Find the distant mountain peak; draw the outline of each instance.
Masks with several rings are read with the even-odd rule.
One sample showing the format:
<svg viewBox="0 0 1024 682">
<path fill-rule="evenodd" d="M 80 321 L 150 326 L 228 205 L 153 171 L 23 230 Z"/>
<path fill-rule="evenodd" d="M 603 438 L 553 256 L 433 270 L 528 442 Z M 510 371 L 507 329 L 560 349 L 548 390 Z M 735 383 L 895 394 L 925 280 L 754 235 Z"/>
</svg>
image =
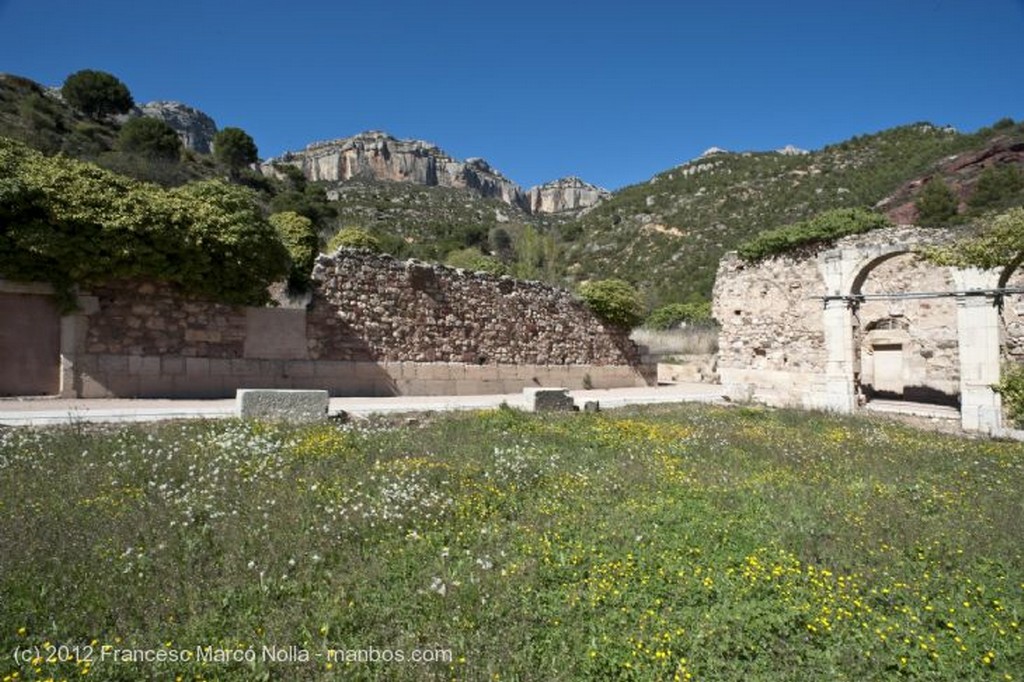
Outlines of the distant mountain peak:
<svg viewBox="0 0 1024 682">
<path fill-rule="evenodd" d="M 528 192 L 530 211 L 534 213 L 556 213 L 579 212 L 589 210 L 612 195 L 610 191 L 584 181 L 576 176 L 567 176 L 531 188 Z"/>
<path fill-rule="evenodd" d="M 733 153 L 728 150 L 716 146 L 712 146 L 701 153 L 698 159 L 703 159 L 711 156 L 723 154 L 728 154 Z"/>
<path fill-rule="evenodd" d="M 787 144 L 787 145 L 781 148 L 776 150 L 776 153 L 783 155 L 793 156 L 802 155 L 806 155 L 810 153 L 808 151 L 797 147 L 791 144 Z"/>
</svg>

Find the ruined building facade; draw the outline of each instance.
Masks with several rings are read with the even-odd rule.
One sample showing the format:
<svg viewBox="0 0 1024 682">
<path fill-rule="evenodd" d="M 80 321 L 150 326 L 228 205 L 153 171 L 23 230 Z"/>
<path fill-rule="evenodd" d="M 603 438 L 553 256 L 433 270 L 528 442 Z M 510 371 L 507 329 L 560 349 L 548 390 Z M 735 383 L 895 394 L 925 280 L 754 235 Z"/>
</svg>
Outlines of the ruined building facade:
<svg viewBox="0 0 1024 682">
<path fill-rule="evenodd" d="M 991 386 L 998 382 L 1003 359 L 1024 358 L 1024 296 L 1006 292 L 1024 283 L 1024 273 L 1014 270 L 987 270 L 938 266 L 919 256 L 920 248 L 947 242 L 952 235 L 944 231 L 903 226 L 843 238 L 827 248 L 807 250 L 748 264 L 732 253 L 721 261 L 714 293 L 714 315 L 721 324 L 718 369 L 724 391 L 735 399 L 752 399 L 772 404 L 850 412 L 870 400 L 887 399 L 948 405 L 959 408 L 964 429 L 996 434 L 1002 427 L 1000 398 Z"/>
</svg>

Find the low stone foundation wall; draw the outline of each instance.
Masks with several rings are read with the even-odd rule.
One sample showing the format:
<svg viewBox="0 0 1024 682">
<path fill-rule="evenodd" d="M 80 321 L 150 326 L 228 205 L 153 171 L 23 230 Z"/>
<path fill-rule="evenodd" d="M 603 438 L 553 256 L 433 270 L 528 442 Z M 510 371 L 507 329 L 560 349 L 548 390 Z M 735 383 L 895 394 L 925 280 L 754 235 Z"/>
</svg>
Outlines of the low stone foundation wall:
<svg viewBox="0 0 1024 682">
<path fill-rule="evenodd" d="M 75 373 L 75 395 L 82 398 L 136 397 L 222 398 L 235 396 L 235 390 L 244 388 L 319 389 L 338 396 L 459 395 L 514 393 L 526 387 L 609 388 L 647 385 L 645 378 L 636 368 L 625 366 L 569 365 L 480 365 L 457 363 L 439 363 L 254 359 L 234 359 L 157 356 L 92 355 L 81 358 Z"/>
<path fill-rule="evenodd" d="M 720 368 L 719 372 L 721 384 L 724 392 L 731 399 L 738 402 L 753 401 L 776 407 L 797 407 L 805 409 L 828 409 L 827 383 L 823 375 L 813 372 L 806 372 L 760 369 L 730 368 Z"/>
</svg>

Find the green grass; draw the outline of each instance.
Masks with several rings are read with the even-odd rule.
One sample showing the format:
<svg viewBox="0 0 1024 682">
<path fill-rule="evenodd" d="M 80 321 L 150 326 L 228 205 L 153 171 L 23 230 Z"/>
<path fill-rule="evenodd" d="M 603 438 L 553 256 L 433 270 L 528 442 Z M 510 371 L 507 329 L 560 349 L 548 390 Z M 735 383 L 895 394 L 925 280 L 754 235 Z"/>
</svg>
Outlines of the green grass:
<svg viewBox="0 0 1024 682">
<path fill-rule="evenodd" d="M 441 417 L 418 424 L 286 427 L 232 421 L 121 428 L 9 429 L 0 431 L 0 679 L 179 679 L 746 680 L 1018 680 L 1023 669 L 1024 562 L 1020 534 L 1024 524 L 1024 446 L 923 433 L 892 423 L 785 411 L 687 406 L 559 416 L 528 416 L 511 410 Z M 113 650 L 196 651 L 199 646 L 253 655 L 255 662 L 128 663 L 108 660 Z M 384 655 L 422 651 L 452 660 L 429 663 L 328 662 L 327 649 L 361 649 Z M 264 645 L 309 651 L 310 662 L 263 661 Z M 59 645 L 78 647 L 79 661 L 47 661 Z"/>
</svg>

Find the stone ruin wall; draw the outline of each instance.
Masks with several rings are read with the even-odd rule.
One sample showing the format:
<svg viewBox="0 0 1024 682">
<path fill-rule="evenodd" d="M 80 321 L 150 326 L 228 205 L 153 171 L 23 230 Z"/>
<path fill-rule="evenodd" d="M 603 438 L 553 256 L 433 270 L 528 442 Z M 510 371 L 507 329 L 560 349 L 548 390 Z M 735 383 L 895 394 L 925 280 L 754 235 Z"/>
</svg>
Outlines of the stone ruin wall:
<svg viewBox="0 0 1024 682">
<path fill-rule="evenodd" d="M 719 367 L 817 374 L 824 371 L 824 331 L 821 316 L 822 301 L 809 298 L 812 292 L 823 293 L 824 281 L 814 261 L 788 255 L 769 259 L 756 264 L 747 263 L 731 252 L 723 258 L 719 268 L 714 292 L 713 315 L 720 325 L 719 350 Z"/>
<path fill-rule="evenodd" d="M 259 308 L 231 306 L 186 298 L 170 285 L 145 282 L 119 282 L 97 287 L 81 297 L 82 309 L 66 327 L 75 339 L 62 341 L 66 376 L 61 394 L 88 397 L 117 396 L 229 396 L 238 388 L 324 388 L 338 395 L 457 394 L 515 392 L 526 386 L 605 387 L 646 385 L 651 372 L 641 365 L 639 351 L 624 332 L 604 326 L 585 306 L 563 290 L 538 283 L 463 271 L 352 250 L 318 258 L 311 301 L 306 308 Z"/>
<path fill-rule="evenodd" d="M 1024 294 L 1007 294 L 1004 298 L 1000 318 L 1001 327 L 1000 331 L 1003 354 L 1008 361 L 1019 363 L 1024 363 Z M 1018 267 L 1007 279 L 1005 284 L 1006 288 L 1017 288 L 1024 289 L 1024 267 Z"/>
<path fill-rule="evenodd" d="M 825 368 L 825 341 L 821 301 L 808 298 L 808 292 L 820 292 L 824 286 L 820 273 L 813 263 L 791 255 L 769 259 L 755 265 L 747 263 L 731 252 L 720 263 L 713 296 L 713 314 L 720 326 L 717 370 L 725 392 L 737 400 L 760 400 L 770 404 L 812 406 L 803 397 L 824 391 L 822 378 Z"/>
<path fill-rule="evenodd" d="M 952 268 L 936 266 L 902 249 L 949 239 L 944 232 L 901 226 L 841 239 L 826 250 L 806 250 L 749 264 L 730 252 L 720 263 L 714 292 L 713 313 L 721 325 L 718 364 L 722 383 L 740 399 L 757 399 L 780 405 L 822 406 L 829 360 L 825 328 L 823 294 L 850 293 L 853 288 L 864 294 L 911 292 L 945 292 L 958 290 Z M 864 301 L 854 308 L 850 329 L 855 359 L 853 369 L 859 390 L 873 391 L 875 349 L 889 344 L 903 346 L 905 398 L 954 402 L 961 389 L 961 364 L 972 359 L 959 357 L 957 299 L 939 298 Z M 1024 361 L 1024 294 L 1007 294 L 1000 316 L 1000 351 L 1005 360 Z M 829 259 L 843 259 L 848 289 L 831 291 L 824 280 Z M 1024 269 L 1019 268 L 1005 281 L 1007 287 L 1024 287 Z M 997 273 L 988 277 L 994 288 Z M 872 261 L 872 254 L 883 254 Z"/>
<path fill-rule="evenodd" d="M 247 327 L 245 309 L 216 303 L 185 298 L 172 285 L 149 282 L 112 282 L 91 288 L 86 309 L 87 319 L 83 351 L 89 355 L 152 356 L 172 356 L 226 359 L 243 357 Z"/>
<path fill-rule="evenodd" d="M 562 290 L 539 283 L 489 275 L 354 251 L 319 257 L 313 275 L 317 284 L 309 314 L 311 357 L 328 359 L 465 363 L 477 365 L 638 365 L 640 352 L 624 332 L 601 324 L 585 306 Z"/>
</svg>

